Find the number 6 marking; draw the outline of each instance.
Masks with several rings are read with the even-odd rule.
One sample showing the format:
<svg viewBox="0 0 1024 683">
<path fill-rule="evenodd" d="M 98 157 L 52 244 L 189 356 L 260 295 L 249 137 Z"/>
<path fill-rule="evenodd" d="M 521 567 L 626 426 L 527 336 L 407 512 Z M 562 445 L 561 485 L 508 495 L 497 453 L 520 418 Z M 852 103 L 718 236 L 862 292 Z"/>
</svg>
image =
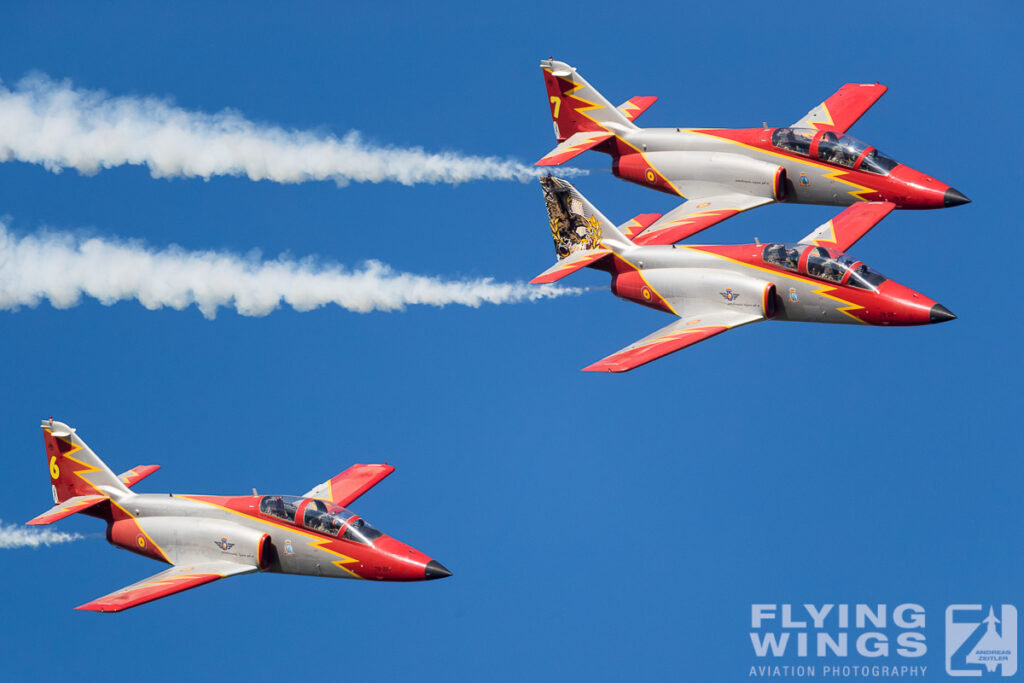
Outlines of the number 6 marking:
<svg viewBox="0 0 1024 683">
<path fill-rule="evenodd" d="M 53 480 L 59 479 L 60 475 L 60 471 L 56 461 L 56 456 L 52 456 L 49 462 L 49 467 L 50 475 Z"/>
<path fill-rule="evenodd" d="M 559 97 L 555 96 L 551 96 L 550 101 L 553 105 L 553 116 L 556 120 L 559 115 L 561 101 Z"/>
</svg>

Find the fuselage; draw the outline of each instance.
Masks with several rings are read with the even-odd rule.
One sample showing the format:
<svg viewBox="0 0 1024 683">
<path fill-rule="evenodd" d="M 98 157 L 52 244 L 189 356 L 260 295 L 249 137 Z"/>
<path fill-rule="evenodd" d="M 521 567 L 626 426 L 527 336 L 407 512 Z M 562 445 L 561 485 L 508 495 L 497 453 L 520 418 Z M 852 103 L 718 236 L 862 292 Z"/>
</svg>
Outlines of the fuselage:
<svg viewBox="0 0 1024 683">
<path fill-rule="evenodd" d="M 253 565 L 264 571 L 341 578 L 355 578 L 394 581 L 411 581 L 438 578 L 451 575 L 444 567 L 421 552 L 379 531 L 346 509 L 321 499 L 286 496 L 220 496 L 165 494 L 134 494 L 118 496 L 86 513 L 107 521 L 107 540 L 114 545 L 148 557 L 173 564 L 194 563 L 219 559 Z"/>
<path fill-rule="evenodd" d="M 815 245 L 772 243 L 737 245 L 680 245 L 635 247 L 618 253 L 619 260 L 607 262 L 612 272 L 612 290 L 618 297 L 681 316 L 721 307 L 762 315 L 766 319 L 813 322 L 883 325 L 918 325 L 944 321 L 955 317 L 946 309 L 928 297 L 883 276 L 853 257 Z"/>
<path fill-rule="evenodd" d="M 626 180 L 671 194 L 682 196 L 713 196 L 725 190 L 787 202 L 847 206 L 859 201 L 888 201 L 903 209 L 930 209 L 966 203 L 968 199 L 950 186 L 890 158 L 872 146 L 845 134 L 825 129 L 793 128 L 718 129 L 684 128 L 646 128 L 628 129 L 606 124 L 616 135 L 594 148 L 613 157 L 612 173 Z"/>
</svg>

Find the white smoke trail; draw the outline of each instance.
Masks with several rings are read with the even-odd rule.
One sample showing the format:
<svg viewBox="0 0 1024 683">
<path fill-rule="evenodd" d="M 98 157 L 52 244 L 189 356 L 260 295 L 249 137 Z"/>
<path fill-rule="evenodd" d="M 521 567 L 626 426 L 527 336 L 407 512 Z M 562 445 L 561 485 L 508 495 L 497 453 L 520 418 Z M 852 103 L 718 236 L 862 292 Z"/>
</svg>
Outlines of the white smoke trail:
<svg viewBox="0 0 1024 683">
<path fill-rule="evenodd" d="M 230 175 L 286 183 L 333 179 L 340 187 L 350 182 L 457 183 L 480 179 L 525 181 L 547 172 L 509 159 L 463 155 L 453 152 L 428 152 L 420 148 L 383 147 L 364 142 L 355 130 L 339 138 L 331 134 L 286 130 L 279 127 L 255 124 L 231 109 L 212 114 L 184 110 L 165 100 L 149 97 L 112 97 L 104 92 L 74 89 L 68 81 L 56 82 L 44 75 L 33 75 L 21 80 L 13 91 L 0 84 L 0 161 L 15 160 L 40 164 L 54 173 L 70 167 L 86 174 L 121 165 L 147 165 L 153 177 L 203 177 Z M 575 169 L 560 169 L 563 176 L 584 173 Z"/>
<path fill-rule="evenodd" d="M 206 318 L 213 319 L 220 306 L 233 306 L 241 316 L 263 316 L 278 308 L 282 301 L 301 312 L 332 304 L 356 312 L 404 310 L 406 306 L 416 304 L 442 307 L 453 303 L 477 308 L 484 303 L 500 304 L 539 300 L 583 291 L 548 285 L 538 287 L 519 282 L 496 282 L 491 278 L 455 280 L 397 272 L 379 261 L 369 261 L 353 271 L 336 264 L 319 264 L 311 258 L 262 260 L 254 253 L 244 257 L 227 252 L 188 252 L 176 246 L 157 251 L 138 243 L 96 238 L 81 238 L 65 233 L 46 233 L 17 237 L 0 222 L 0 310 L 36 305 L 45 298 L 57 309 L 77 306 L 83 294 L 97 299 L 105 305 L 134 298 L 149 310 L 165 307 L 181 310 L 195 303 Z"/>
<path fill-rule="evenodd" d="M 47 529 L 29 528 L 13 524 L 3 524 L 0 519 L 0 549 L 12 549 L 29 547 L 37 548 L 43 545 L 52 545 L 69 542 L 86 538 L 80 534 L 60 532 Z"/>
</svg>

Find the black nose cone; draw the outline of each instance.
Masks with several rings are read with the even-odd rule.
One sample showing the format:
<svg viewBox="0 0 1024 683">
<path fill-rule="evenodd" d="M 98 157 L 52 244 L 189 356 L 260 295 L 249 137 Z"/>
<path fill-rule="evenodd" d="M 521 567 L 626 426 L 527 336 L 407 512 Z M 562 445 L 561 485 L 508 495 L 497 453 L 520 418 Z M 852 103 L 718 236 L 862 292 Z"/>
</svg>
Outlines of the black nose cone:
<svg viewBox="0 0 1024 683">
<path fill-rule="evenodd" d="M 431 560 L 425 567 L 425 579 L 428 580 L 438 579 L 448 577 L 453 574 L 437 561 Z"/>
<path fill-rule="evenodd" d="M 956 319 L 957 316 L 955 315 L 945 307 L 940 304 L 935 304 L 930 310 L 930 314 L 929 319 L 930 323 L 938 323 Z"/>
<path fill-rule="evenodd" d="M 944 195 L 944 206 L 947 207 L 956 206 L 968 203 L 970 203 L 971 200 L 954 188 L 949 188 Z"/>
</svg>

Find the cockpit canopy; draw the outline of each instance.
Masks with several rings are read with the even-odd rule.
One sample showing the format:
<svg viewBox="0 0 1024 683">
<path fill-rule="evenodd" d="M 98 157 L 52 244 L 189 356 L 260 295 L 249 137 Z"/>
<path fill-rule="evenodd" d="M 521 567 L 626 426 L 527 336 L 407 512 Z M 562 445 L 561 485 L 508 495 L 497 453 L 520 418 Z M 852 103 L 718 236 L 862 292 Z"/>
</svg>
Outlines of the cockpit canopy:
<svg viewBox="0 0 1024 683">
<path fill-rule="evenodd" d="M 337 537 L 366 545 L 370 545 L 384 534 L 364 520 L 347 509 L 322 499 L 288 496 L 266 495 L 260 501 L 260 513 L 281 519 L 290 524 L 304 527 L 317 533 Z"/>
<path fill-rule="evenodd" d="M 772 243 L 764 245 L 762 256 L 765 263 L 803 274 L 817 279 L 867 290 L 876 290 L 887 278 L 851 256 L 841 252 L 818 246 L 795 243 Z"/>
<path fill-rule="evenodd" d="M 873 147 L 852 136 L 806 128 L 778 128 L 772 132 L 772 145 L 778 148 L 813 158 L 826 163 L 842 166 L 856 170 L 882 175 L 887 175 L 899 163 Z"/>
</svg>

